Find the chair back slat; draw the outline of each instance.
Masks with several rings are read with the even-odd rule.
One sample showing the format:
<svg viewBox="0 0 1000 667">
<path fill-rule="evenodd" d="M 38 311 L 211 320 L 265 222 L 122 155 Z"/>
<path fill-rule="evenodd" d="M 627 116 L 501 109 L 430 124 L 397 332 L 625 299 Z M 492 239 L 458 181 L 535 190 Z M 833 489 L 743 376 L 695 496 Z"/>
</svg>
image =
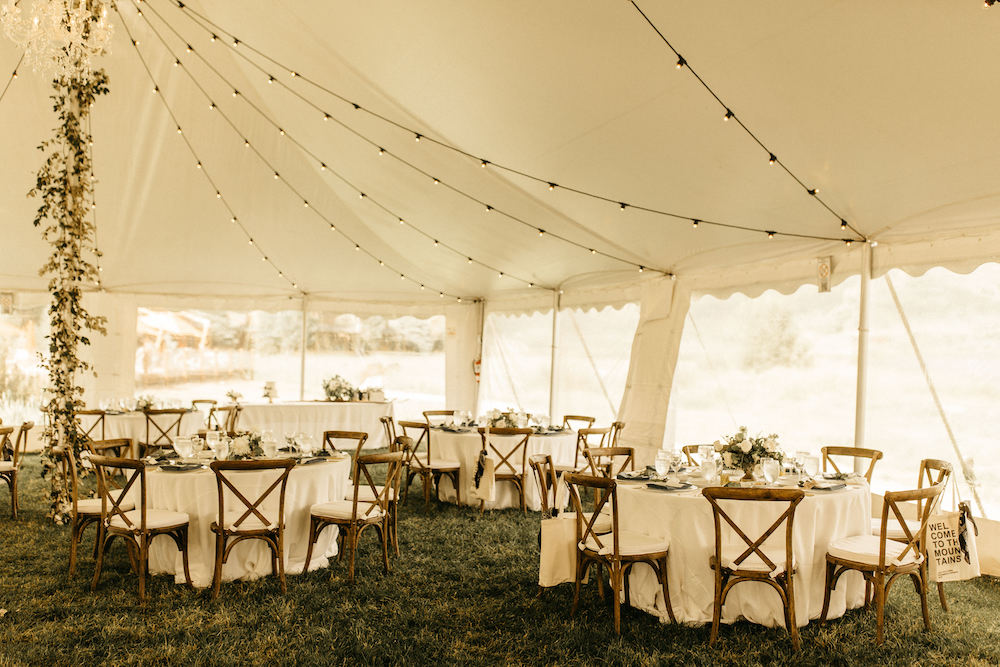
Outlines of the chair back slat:
<svg viewBox="0 0 1000 667">
<path fill-rule="evenodd" d="M 563 422 L 563 427 L 571 429 L 575 426 L 579 428 L 590 428 L 596 420 L 594 417 L 582 415 L 564 415 Z"/>
<path fill-rule="evenodd" d="M 905 537 L 905 543 L 903 551 L 898 554 L 889 565 L 894 566 L 902 562 L 911 552 L 918 563 L 925 552 L 924 546 L 927 524 L 931 515 L 936 509 L 946 482 L 942 482 L 923 488 L 885 493 L 880 522 L 880 543 L 879 566 L 885 569 L 888 534 L 887 527 L 889 523 L 890 512 L 896 525 Z M 915 531 L 908 525 L 903 513 L 903 503 L 916 502 L 921 508 L 918 518 L 920 523 Z M 897 538 L 895 542 L 904 542 Z"/>
<path fill-rule="evenodd" d="M 533 472 L 538 487 L 542 516 L 546 518 L 550 517 L 554 508 L 557 479 L 554 465 L 550 454 L 535 454 L 528 457 L 528 462 Z"/>
<path fill-rule="evenodd" d="M 577 430 L 576 450 L 574 457 L 574 469 L 577 470 L 588 463 L 583 452 L 588 448 L 601 447 L 605 446 L 607 438 L 611 431 L 611 427 L 595 428 L 586 427 Z"/>
<path fill-rule="evenodd" d="M 106 436 L 105 429 L 106 411 L 102 410 L 79 410 L 75 412 L 78 425 L 78 432 L 87 439 L 99 440 L 104 440 Z"/>
<path fill-rule="evenodd" d="M 133 441 L 129 438 L 114 438 L 116 439 L 98 440 L 87 440 L 85 443 L 86 448 L 93 454 L 111 456 L 118 458 L 133 458 Z"/>
<path fill-rule="evenodd" d="M 324 432 L 322 446 L 322 451 L 326 452 L 328 447 L 331 452 L 345 452 L 354 455 L 355 459 L 359 456 L 362 449 L 368 437 L 368 433 L 356 431 L 330 430 Z M 337 446 L 337 441 L 346 441 L 349 445 L 349 449 L 342 449 Z M 345 444 L 341 442 L 342 447 Z"/>
<path fill-rule="evenodd" d="M 606 547 L 604 540 L 608 540 L 608 535 L 599 535 L 595 527 L 606 505 L 610 502 L 611 508 L 612 525 L 611 538 L 613 554 L 616 559 L 620 556 L 617 483 L 614 479 L 570 472 L 564 474 L 564 480 L 569 487 L 577 524 L 577 544 L 588 544 L 588 539 L 592 539 L 598 551 Z M 593 512 L 588 516 L 584 509 L 579 488 L 591 488 L 595 499 Z"/>
<path fill-rule="evenodd" d="M 631 470 L 635 469 L 634 461 L 635 457 L 634 447 L 592 447 L 584 450 L 584 454 L 589 466 L 592 475 L 614 478 L 626 469 Z M 621 461 L 621 466 L 615 469 L 616 459 Z"/>
<path fill-rule="evenodd" d="M 949 462 L 938 459 L 923 459 L 920 463 L 918 475 L 918 483 L 917 488 L 922 488 L 939 484 L 947 485 L 951 478 L 953 471 L 953 467 Z M 917 514 L 921 514 L 923 507 L 923 500 L 917 500 Z"/>
<path fill-rule="evenodd" d="M 624 421 L 614 421 L 611 426 L 611 430 L 608 439 L 608 446 L 618 446 L 622 431 L 623 431 L 626 425 Z"/>
<path fill-rule="evenodd" d="M 534 432 L 531 428 L 491 428 L 488 435 L 485 427 L 478 428 L 481 437 L 482 451 L 496 456 L 498 460 L 495 463 L 495 474 L 502 475 L 508 474 L 522 476 L 526 473 L 527 441 Z"/>
<path fill-rule="evenodd" d="M 238 503 L 235 511 L 243 513 L 230 525 L 232 530 L 240 530 L 243 523 L 252 516 L 256 517 L 264 527 L 284 527 L 285 492 L 289 475 L 296 462 L 290 459 L 273 459 L 269 460 L 226 461 L 214 461 L 209 465 L 216 477 L 218 496 L 218 522 L 221 527 L 224 523 L 227 513 L 225 507 L 225 489 L 229 490 Z M 251 501 L 239 486 L 239 472 L 274 471 L 278 473 L 270 485 Z M 274 522 L 264 513 L 268 510 L 262 506 L 276 491 L 278 492 L 277 511 L 277 518 Z"/>
<path fill-rule="evenodd" d="M 360 455 L 356 461 L 357 473 L 355 477 L 352 505 L 352 519 L 357 520 L 364 520 L 376 514 L 376 509 L 380 510 L 380 516 L 387 516 L 390 511 L 390 504 L 393 498 L 397 497 L 402 471 L 407 456 L 405 451 Z M 382 465 L 386 465 L 385 480 L 381 492 L 377 487 L 372 474 L 372 468 Z M 367 489 L 374 501 L 365 508 L 362 514 L 358 516 L 360 491 L 363 486 Z"/>
<path fill-rule="evenodd" d="M 732 562 L 738 568 L 745 560 L 753 555 L 757 555 L 772 572 L 779 566 L 764 549 L 765 542 L 784 525 L 785 571 L 789 573 L 793 570 L 793 547 L 792 540 L 795 510 L 805 496 L 804 490 L 796 489 L 771 489 L 708 487 L 701 491 L 712 506 L 715 532 L 715 559 L 718 566 L 722 568 L 723 523 L 729 526 L 732 531 L 743 543 L 744 550 Z M 723 501 L 785 503 L 786 507 L 776 519 L 756 537 L 752 537 L 745 532 L 723 505 Z"/>
<path fill-rule="evenodd" d="M 172 447 L 174 439 L 180 435 L 180 428 L 183 417 L 188 413 L 187 409 L 167 408 L 169 409 L 150 409 L 144 410 L 146 425 L 146 445 L 154 447 Z"/>
<path fill-rule="evenodd" d="M 216 430 L 226 432 L 235 432 L 242 410 L 242 406 L 235 404 L 234 405 L 214 406 L 210 407 L 205 427 L 209 430 Z"/>
<path fill-rule="evenodd" d="M 879 450 L 847 446 L 825 446 L 821 448 L 822 456 L 822 468 L 823 472 L 827 472 L 828 463 L 833 469 L 833 471 L 838 474 L 851 471 L 842 471 L 838 466 L 836 461 L 833 457 L 846 457 L 851 458 L 854 462 L 858 459 L 868 459 L 868 466 L 864 474 L 864 476 L 870 485 L 873 472 L 876 462 L 882 458 L 884 453 Z"/>
<path fill-rule="evenodd" d="M 447 421 L 445 418 L 454 416 L 456 410 L 429 410 L 421 412 L 423 415 L 427 424 L 432 425 L 436 423 L 442 423 Z M 436 420 L 441 417 L 440 421 L 431 421 Z"/>
<path fill-rule="evenodd" d="M 379 420 L 383 427 L 386 438 L 386 442 L 391 448 L 397 436 L 394 420 L 391 416 L 383 416 L 379 418 Z"/>
<path fill-rule="evenodd" d="M 115 516 L 119 516 L 129 531 L 147 532 L 146 511 L 146 468 L 143 461 L 134 459 L 120 458 L 92 454 L 89 458 L 90 463 L 94 466 L 97 477 L 99 494 L 102 500 L 102 522 L 107 528 Z M 140 510 L 140 521 L 138 525 L 131 521 L 123 508 L 131 490 L 137 483 L 139 488 L 139 501 L 135 503 L 135 507 Z M 111 494 L 115 489 L 111 483 L 109 470 L 119 472 L 126 478 L 117 494 Z"/>
<path fill-rule="evenodd" d="M 431 458 L 430 425 L 425 422 L 408 421 L 400 420 L 398 423 L 403 432 L 402 435 L 410 438 L 413 443 L 407 463 L 410 467 L 419 469 L 423 466 L 418 456 L 421 452 L 421 445 L 426 453 L 426 459 L 429 463 L 432 459 Z"/>
</svg>

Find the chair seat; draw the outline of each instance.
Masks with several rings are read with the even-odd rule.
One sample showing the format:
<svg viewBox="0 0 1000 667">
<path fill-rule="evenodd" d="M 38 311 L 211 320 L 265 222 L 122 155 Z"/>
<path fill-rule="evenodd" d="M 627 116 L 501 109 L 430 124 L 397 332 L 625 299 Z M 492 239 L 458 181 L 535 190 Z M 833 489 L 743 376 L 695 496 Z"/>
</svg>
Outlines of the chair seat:
<svg viewBox="0 0 1000 667">
<path fill-rule="evenodd" d="M 77 514 L 100 515 L 102 511 L 102 503 L 101 498 L 91 498 L 87 499 L 78 500 L 77 507 Z M 131 500 L 124 500 L 120 506 L 122 510 L 127 511 L 135 508 L 135 503 Z M 113 490 L 108 494 L 116 499 L 120 496 L 122 490 Z"/>
<path fill-rule="evenodd" d="M 635 531 L 625 530 L 620 530 L 618 534 L 619 542 L 619 554 L 623 556 L 633 556 L 654 553 L 664 552 L 668 550 L 669 542 L 667 538 L 656 538 Z M 592 536 L 588 537 L 586 541 L 578 544 L 578 548 L 594 551 L 601 555 L 612 555 L 614 550 L 613 533 L 607 533 L 599 536 L 603 546 L 599 547 Z"/>
<path fill-rule="evenodd" d="M 605 513 L 601 513 L 598 518 L 593 527 L 594 531 L 600 535 L 611 532 L 613 528 L 613 521 L 611 516 Z M 576 521 L 576 512 L 560 512 L 557 518 Z M 592 516 L 592 512 L 583 513 L 587 522 Z"/>
<path fill-rule="evenodd" d="M 227 512 L 224 517 L 223 528 L 232 531 L 256 531 L 265 530 L 272 531 L 277 530 L 278 526 L 276 522 L 266 524 L 260 520 L 260 518 L 252 514 L 244 519 L 237 527 L 234 523 L 242 516 L 243 512 Z M 212 526 L 218 526 L 217 522 L 213 522 Z"/>
<path fill-rule="evenodd" d="M 162 529 L 182 526 L 190 522 L 188 513 L 154 509 L 147 509 L 146 514 L 146 529 Z M 141 519 L 141 510 L 134 509 L 124 514 L 133 525 L 130 529 L 120 515 L 113 516 L 109 523 L 110 527 L 125 530 L 139 530 Z"/>
<path fill-rule="evenodd" d="M 722 566 L 730 570 L 749 572 L 768 573 L 774 576 L 780 575 L 785 571 L 786 559 L 786 551 L 782 549 L 772 549 L 768 548 L 765 552 L 768 557 L 775 565 L 774 570 L 756 553 L 752 553 L 737 565 L 734 560 L 742 555 L 742 551 L 722 552 Z M 793 571 L 796 566 L 793 555 Z"/>
<path fill-rule="evenodd" d="M 909 539 L 905 534 L 898 521 L 894 517 L 890 517 L 886 525 L 887 537 L 891 540 L 899 540 L 908 541 Z M 881 518 L 873 518 L 871 521 L 871 528 L 872 534 L 877 536 L 881 529 Z M 905 523 L 914 536 L 920 527 L 920 522 L 916 520 L 906 520 Z"/>
<path fill-rule="evenodd" d="M 17 469 L 12 461 L 8 460 L 0 461 L 0 472 L 9 472 Z"/>
<path fill-rule="evenodd" d="M 429 468 L 435 470 L 456 470 L 460 469 L 460 463 L 456 460 L 441 459 L 436 457 L 428 464 L 427 459 L 425 454 L 418 454 L 413 457 L 420 466 Z"/>
<path fill-rule="evenodd" d="M 838 539 L 828 547 L 828 555 L 835 558 L 875 566 L 879 564 L 879 554 L 881 538 L 877 535 L 861 535 Z M 902 543 L 886 540 L 886 565 L 904 565 L 917 564 L 923 560 L 922 554 L 916 553 L 913 548 L 908 551 L 901 561 L 897 560 L 904 549 L 906 545 Z"/>
<path fill-rule="evenodd" d="M 353 501 L 343 500 L 315 504 L 310 508 L 311 515 L 323 518 L 330 519 L 351 520 L 353 515 Z M 367 512 L 373 503 L 358 501 L 357 514 L 358 519 L 363 520 L 379 518 L 382 516 L 382 509 L 376 506 L 371 512 Z"/>
<path fill-rule="evenodd" d="M 369 485 L 365 484 L 359 488 L 358 499 L 359 497 L 359 503 L 363 502 L 372 503 L 376 500 L 375 495 Z M 354 489 L 351 486 L 345 493 L 344 500 L 351 501 L 353 500 Z M 397 493 L 395 489 L 391 489 L 388 496 L 390 501 L 395 501 Z M 375 489 L 380 496 L 384 490 L 384 486 L 376 484 Z"/>
</svg>

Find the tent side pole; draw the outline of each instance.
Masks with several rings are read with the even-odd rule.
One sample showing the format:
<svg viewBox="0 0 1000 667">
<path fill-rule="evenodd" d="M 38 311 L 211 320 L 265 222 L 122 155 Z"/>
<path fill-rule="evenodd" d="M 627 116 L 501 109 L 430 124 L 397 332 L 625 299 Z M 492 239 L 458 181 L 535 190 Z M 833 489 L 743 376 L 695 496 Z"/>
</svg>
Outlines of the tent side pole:
<svg viewBox="0 0 1000 667">
<path fill-rule="evenodd" d="M 550 368 L 549 399 L 549 416 L 554 424 L 556 420 L 557 388 L 557 367 L 558 345 L 558 316 L 560 305 L 560 293 L 557 288 L 553 293 L 553 305 Z"/>
<path fill-rule="evenodd" d="M 479 300 L 477 304 L 478 314 L 478 327 L 477 350 L 475 360 L 479 365 L 479 373 L 475 376 L 474 393 L 472 400 L 472 410 L 474 415 L 478 415 L 479 407 L 479 400 L 481 381 L 481 368 L 483 353 L 485 318 L 485 312 L 486 304 L 485 300 Z"/>
<path fill-rule="evenodd" d="M 303 295 L 301 301 L 301 333 L 300 356 L 300 383 L 299 400 L 303 402 L 304 398 L 305 375 L 306 363 L 307 323 L 307 297 Z"/>
<path fill-rule="evenodd" d="M 872 258 L 871 246 L 864 242 L 862 250 L 862 259 L 859 308 L 857 371 L 855 427 L 854 447 L 864 447 L 866 442 L 867 392 L 868 383 L 869 319 L 869 290 L 871 278 Z M 860 465 L 860 460 L 856 460 L 856 465 Z"/>
</svg>

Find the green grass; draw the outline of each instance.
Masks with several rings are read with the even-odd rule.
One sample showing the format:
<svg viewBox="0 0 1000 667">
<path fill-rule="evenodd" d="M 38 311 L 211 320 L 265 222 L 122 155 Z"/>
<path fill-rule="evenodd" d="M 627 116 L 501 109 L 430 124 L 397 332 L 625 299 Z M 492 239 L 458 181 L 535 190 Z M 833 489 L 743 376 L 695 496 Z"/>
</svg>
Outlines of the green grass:
<svg viewBox="0 0 1000 667">
<path fill-rule="evenodd" d="M 708 628 L 667 625 L 639 610 L 623 610 L 623 637 L 614 636 L 609 603 L 600 600 L 593 585 L 586 587 L 577 617 L 571 618 L 572 585 L 562 585 L 536 598 L 538 515 L 501 510 L 481 517 L 473 509 L 436 504 L 425 514 L 417 483 L 400 520 L 401 557 L 392 561 L 393 572 L 384 576 L 374 532 L 365 535 L 360 551 L 356 584 L 346 583 L 344 564 L 290 578 L 288 595 L 282 596 L 274 578 L 224 584 L 220 599 L 212 604 L 206 591 L 190 591 L 166 577 L 153 577 L 148 605 L 138 606 L 135 582 L 122 547 L 113 547 L 98 592 L 89 592 L 91 537 L 83 546 L 81 566 L 72 581 L 67 577 L 68 531 L 45 520 L 37 457 L 30 455 L 22 472 L 21 517 L 10 521 L 6 494 L 0 493 L 0 608 L 8 610 L 0 619 L 0 664 L 192 663 L 363 664 L 408 663 L 541 664 L 886 664 L 1000 664 L 1000 584 L 991 578 L 946 586 L 952 611 L 945 615 L 932 597 L 933 633 L 921 632 L 918 600 L 910 584 L 895 585 L 888 605 L 885 646 L 874 648 L 875 619 L 872 611 L 856 610 L 821 627 L 815 622 L 802 629 L 803 650 L 794 655 L 785 631 L 741 623 L 723 628 L 718 646 L 707 646 Z"/>
</svg>

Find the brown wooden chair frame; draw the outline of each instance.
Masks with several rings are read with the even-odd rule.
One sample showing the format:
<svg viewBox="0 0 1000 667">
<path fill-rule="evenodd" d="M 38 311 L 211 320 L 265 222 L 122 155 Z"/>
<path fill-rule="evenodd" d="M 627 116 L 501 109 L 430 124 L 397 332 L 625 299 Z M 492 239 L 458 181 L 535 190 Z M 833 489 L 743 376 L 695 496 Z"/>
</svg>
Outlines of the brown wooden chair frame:
<svg viewBox="0 0 1000 667">
<path fill-rule="evenodd" d="M 633 447 L 623 447 L 607 446 L 605 447 L 589 447 L 584 450 L 584 455 L 592 475 L 613 478 L 625 470 L 635 470 L 635 451 Z M 616 457 L 626 457 L 617 471 L 614 469 Z"/>
<path fill-rule="evenodd" d="M 382 425 L 386 438 L 387 445 L 391 448 L 396 440 L 397 434 L 393 417 L 389 416 L 383 416 L 378 419 Z"/>
<path fill-rule="evenodd" d="M 596 420 L 594 417 L 583 415 L 564 415 L 562 423 L 563 428 L 572 429 L 572 425 L 570 422 L 578 421 L 580 422 L 584 422 L 587 424 L 582 428 L 591 428 Z"/>
<path fill-rule="evenodd" d="M 86 410 L 79 410 L 75 412 L 78 429 L 78 433 L 89 440 L 94 440 L 99 439 L 94 437 L 94 432 L 100 427 L 100 440 L 106 439 L 106 418 L 107 414 L 105 410 L 92 409 Z M 80 417 L 95 417 L 94 421 L 89 427 L 85 427 Z"/>
<path fill-rule="evenodd" d="M 152 451 L 165 448 L 173 448 L 173 442 L 175 438 L 180 436 L 180 428 L 183 418 L 189 411 L 184 408 L 165 408 L 163 409 L 148 409 L 143 411 L 146 425 L 145 432 L 145 439 L 142 445 L 142 455 L 146 456 Z M 161 422 L 156 419 L 162 416 L 166 422 Z"/>
<path fill-rule="evenodd" d="M 235 432 L 238 421 L 243 408 L 237 404 L 232 405 L 216 406 L 211 407 L 206 422 L 206 426 L 207 430 L 216 430 L 231 433 Z M 219 414 L 225 415 L 221 421 L 219 417 Z"/>
<path fill-rule="evenodd" d="M 622 421 L 613 421 L 608 439 L 608 446 L 619 446 L 619 442 L 621 434 L 627 424 Z"/>
<path fill-rule="evenodd" d="M 454 417 L 456 410 L 427 410 L 422 412 L 423 415 L 428 425 L 438 425 L 431 422 L 431 417 Z"/>
<path fill-rule="evenodd" d="M 598 428 L 581 428 L 575 433 L 577 434 L 574 457 L 574 462 L 572 468 L 564 465 L 560 466 L 556 466 L 558 470 L 565 471 L 569 470 L 586 474 L 590 469 L 590 465 L 584 453 L 586 449 L 594 447 L 605 447 L 611 428 L 609 427 L 600 427 Z M 600 441 L 596 444 L 590 442 L 588 438 L 600 435 Z"/>
<path fill-rule="evenodd" d="M 456 493 L 457 504 L 461 507 L 460 466 L 435 466 L 432 457 L 431 429 L 429 424 L 425 422 L 406 421 L 402 420 L 398 422 L 405 436 L 410 437 L 414 444 L 409 453 L 406 463 L 406 479 L 404 495 L 408 495 L 408 490 L 413 478 L 418 475 L 421 477 L 425 504 L 425 509 L 429 509 L 430 501 L 430 490 L 433 483 L 435 491 L 435 497 L 439 499 L 439 487 L 440 479 L 444 474 L 452 479 Z M 425 445 L 427 466 L 420 457 L 420 450 L 421 444 Z M 407 429 L 421 431 L 421 435 L 414 440 Z"/>
<path fill-rule="evenodd" d="M 356 550 L 361 535 L 368 526 L 374 527 L 381 540 L 385 573 L 391 570 L 388 553 L 388 546 L 390 538 L 390 522 L 389 501 L 394 490 L 398 497 L 402 470 L 406 461 L 406 451 L 361 455 L 355 461 L 354 491 L 352 498 L 352 516 L 348 518 L 336 518 L 320 516 L 310 513 L 310 525 L 307 551 L 305 559 L 306 567 L 310 561 L 314 545 L 323 529 L 334 524 L 340 529 L 337 538 L 339 542 L 338 561 L 342 558 L 345 548 L 348 553 L 348 577 L 350 582 L 354 583 Z M 388 466 L 382 491 L 378 491 L 369 467 L 383 464 Z M 362 479 L 375 500 L 371 503 L 359 499 Z M 380 511 L 374 512 L 377 507 Z"/>
<path fill-rule="evenodd" d="M 346 453 L 354 455 L 355 460 L 359 456 L 365 443 L 369 437 L 367 432 L 336 430 L 324 431 L 322 443 L 322 450 L 325 454 L 329 445 L 331 453 Z M 355 443 L 353 449 L 349 451 L 340 450 L 336 445 L 335 440 L 351 440 Z"/>
<path fill-rule="evenodd" d="M 147 526 L 147 500 L 146 465 L 140 460 L 91 455 L 90 462 L 95 468 L 102 505 L 101 521 L 99 525 L 97 559 L 91 589 L 95 591 L 99 582 L 105 553 L 116 536 L 123 540 L 128 550 L 130 560 L 139 577 L 139 599 L 143 604 L 146 599 L 146 577 L 150 542 L 156 537 L 163 534 L 171 537 L 182 555 L 185 578 L 188 588 L 193 587 L 189 569 L 188 546 L 189 522 L 154 529 Z M 128 517 L 122 505 L 138 481 L 139 501 L 135 504 L 140 513 L 140 521 L 137 526 Z M 108 468 L 120 468 L 127 478 L 116 497 L 110 494 Z M 111 525 L 111 520 L 119 515 L 127 528 L 119 528 Z"/>
<path fill-rule="evenodd" d="M 708 644 L 713 645 L 717 641 L 723 606 L 730 590 L 737 584 L 748 581 L 754 581 L 768 584 L 777 591 L 783 605 L 786 627 L 791 637 L 794 650 L 799 651 L 801 644 L 795 616 L 794 583 L 795 567 L 792 542 L 795 510 L 805 496 L 804 490 L 796 489 L 768 489 L 707 487 L 701 491 L 712 507 L 715 535 L 715 548 L 709 564 L 715 575 L 715 589 L 712 627 Z M 787 507 L 770 526 L 754 540 L 730 517 L 719 501 L 752 502 L 772 502 L 787 503 Z M 731 568 L 723 565 L 722 550 L 722 524 L 723 520 L 748 547 L 732 562 L 737 567 Z M 783 572 L 774 573 L 778 566 L 763 549 L 764 542 L 780 528 L 785 523 L 785 559 Z M 771 571 L 765 571 L 739 567 L 744 561 L 755 553 Z"/>
<path fill-rule="evenodd" d="M 482 447 L 481 451 L 488 455 L 497 457 L 494 470 L 494 478 L 496 483 L 507 482 L 514 484 L 518 491 L 522 511 L 526 514 L 527 510 L 525 488 L 528 476 L 527 461 L 527 444 L 529 439 L 535 432 L 530 428 L 491 428 L 488 437 L 486 428 L 480 426 L 478 430 L 481 437 Z M 491 439 L 492 435 L 504 438 L 521 437 L 506 454 L 502 453 Z M 485 511 L 485 500 L 480 500 L 480 513 Z M 520 456 L 520 467 L 515 465 L 518 452 Z M 504 467 L 508 471 L 501 471 Z"/>
<path fill-rule="evenodd" d="M 615 633 L 621 635 L 621 593 L 624 588 L 625 604 L 630 604 L 628 572 L 636 563 L 646 563 L 653 569 L 662 588 L 665 605 L 671 622 L 676 622 L 671 603 L 667 577 L 668 569 L 668 550 L 643 554 L 625 555 L 620 554 L 617 484 L 614 479 L 576 473 L 566 473 L 563 478 L 569 487 L 577 523 L 575 589 L 571 614 L 575 616 L 579 602 L 581 583 L 591 565 L 607 568 L 611 585 Z M 599 535 L 594 528 L 605 505 L 611 502 L 612 534 Z M 591 489 L 596 500 L 593 513 L 584 513 L 579 487 Z M 609 554 L 600 554 L 610 536 L 613 551 Z M 603 598 L 603 582 L 599 572 L 597 577 L 600 594 Z M 587 546 L 589 537 L 597 544 L 597 551 Z"/>
<path fill-rule="evenodd" d="M 899 576 L 910 575 L 921 601 L 921 609 L 926 632 L 932 630 L 927 601 L 927 566 L 925 537 L 928 520 L 944 487 L 943 482 L 932 486 L 916 489 L 885 493 L 881 515 L 879 559 L 875 565 L 833 556 L 828 553 L 824 601 L 819 622 L 825 622 L 829 609 L 830 595 L 842 575 L 849 571 L 860 571 L 867 584 L 874 588 L 874 599 L 876 607 L 877 645 L 884 643 L 884 617 L 885 603 L 892 585 Z M 891 561 L 887 563 L 886 548 L 886 532 L 890 511 L 906 538 L 904 550 Z M 917 502 L 923 504 L 919 518 L 920 524 L 916 531 L 912 531 L 905 520 L 900 503 Z M 912 552 L 917 558 L 911 563 L 899 564 L 900 560 Z"/>
<path fill-rule="evenodd" d="M 550 454 L 534 454 L 528 457 L 528 463 L 533 473 L 539 492 L 542 518 L 546 519 L 554 516 L 555 493 L 558 480 L 557 474 Z"/>
<path fill-rule="evenodd" d="M 17 519 L 17 513 L 19 508 L 18 493 L 18 474 L 21 461 L 27 450 L 28 433 L 34 426 L 33 422 L 27 421 L 20 424 L 14 443 L 10 442 L 10 437 L 15 427 L 0 427 L 0 451 L 2 451 L 3 460 L 9 460 L 12 464 L 12 469 L 0 471 L 0 478 L 7 483 L 11 496 L 11 514 L 13 519 Z"/>
<path fill-rule="evenodd" d="M 876 463 L 883 457 L 883 452 L 879 450 L 849 446 L 825 446 L 821 448 L 822 472 L 826 473 L 828 461 L 835 473 L 843 474 L 836 462 L 831 456 L 846 456 L 855 459 L 864 458 L 869 459 L 868 468 L 863 474 L 868 483 L 871 483 L 873 471 Z"/>
<path fill-rule="evenodd" d="M 696 467 L 700 465 L 700 461 L 695 456 L 698 452 L 698 448 L 703 445 L 695 444 L 683 445 L 681 448 L 681 452 L 684 456 L 687 465 Z"/>
<path fill-rule="evenodd" d="M 98 440 L 89 440 L 85 441 L 84 445 L 90 453 L 105 456 L 111 456 L 115 458 L 135 458 L 134 445 L 131 438 L 114 438 L 116 439 Z"/>
<path fill-rule="evenodd" d="M 212 585 L 212 600 L 217 598 L 221 588 L 223 567 L 231 551 L 238 543 L 248 540 L 262 540 L 271 551 L 272 574 L 279 577 L 282 594 L 287 592 L 284 562 L 285 497 L 288 477 L 296 462 L 291 459 L 214 461 L 209 465 L 216 477 L 218 496 L 218 519 L 210 524 L 210 529 L 216 536 L 215 562 Z M 270 485 L 252 502 L 237 486 L 238 478 L 227 476 L 231 472 L 247 472 L 252 471 L 281 471 Z M 224 492 L 227 487 L 243 506 L 237 508 L 242 514 L 227 528 Z M 271 521 L 263 512 L 261 506 L 273 493 L 278 489 L 277 521 Z M 254 516 L 264 525 L 260 528 L 242 528 L 241 523 Z"/>
</svg>

